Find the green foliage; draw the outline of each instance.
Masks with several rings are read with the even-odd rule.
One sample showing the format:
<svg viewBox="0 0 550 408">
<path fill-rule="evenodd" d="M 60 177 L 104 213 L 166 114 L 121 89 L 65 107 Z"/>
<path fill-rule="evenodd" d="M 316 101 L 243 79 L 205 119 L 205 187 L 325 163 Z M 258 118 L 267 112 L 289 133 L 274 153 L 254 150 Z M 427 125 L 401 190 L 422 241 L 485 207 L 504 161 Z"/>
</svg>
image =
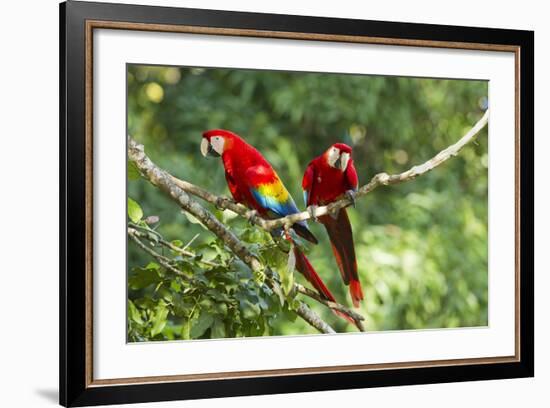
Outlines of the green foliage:
<svg viewBox="0 0 550 408">
<path fill-rule="evenodd" d="M 247 267 L 228 253 L 218 239 L 194 247 L 201 253 L 194 256 L 183 256 L 176 250 L 166 250 L 158 243 L 161 238 L 157 236 L 157 242 L 145 243 L 166 259 L 170 259 L 171 265 L 181 273 L 177 274 L 155 262 L 148 262 L 144 267 L 132 267 L 128 277 L 129 298 L 128 303 L 128 336 L 130 341 L 216 338 L 270 335 L 273 331 L 273 324 L 279 319 L 288 319 L 289 315 L 293 315 L 291 298 L 287 299 L 275 293 L 265 284 L 258 284 Z M 240 231 L 241 238 L 246 241 L 258 236 L 258 231 L 250 228 Z M 133 226 L 151 237 L 158 233 L 142 222 Z M 268 254 L 278 250 L 272 245 L 262 246 L 262 254 Z M 182 248 L 182 241 L 171 241 L 174 246 Z M 263 236 L 262 243 L 267 240 Z"/>
<path fill-rule="evenodd" d="M 128 215 L 131 221 L 135 223 L 139 222 L 143 216 L 143 212 L 141 208 L 137 202 L 130 198 L 128 198 L 127 207 L 128 211 Z"/>
<path fill-rule="evenodd" d="M 139 171 L 134 163 L 128 160 L 127 165 L 127 176 L 128 180 L 132 181 L 137 180 L 141 177 Z"/>
<path fill-rule="evenodd" d="M 352 145 L 361 185 L 378 172 L 398 173 L 424 161 L 462 136 L 481 116 L 487 104 L 488 84 L 483 81 L 447 80 L 244 70 L 133 66 L 128 70 L 128 132 L 145 146 L 148 156 L 171 173 L 218 194 L 229 195 L 220 160 L 205 160 L 198 151 L 202 132 L 213 127 L 234 130 L 261 151 L 272 164 L 299 205 L 301 196 L 301 179 L 308 162 L 337 140 Z M 486 325 L 488 321 L 487 178 L 488 153 L 487 134 L 485 130 L 455 158 L 412 182 L 377 189 L 348 210 L 352 222 L 360 275 L 366 298 L 358 312 L 366 316 L 367 330 L 392 330 Z M 145 224 L 144 216 L 156 215 L 161 221 L 154 229 L 181 248 L 198 234 L 189 249 L 198 254 L 195 258 L 177 258 L 178 254 L 164 252 L 193 283 L 172 275 L 159 265 L 152 266 L 150 257 L 130 242 L 128 246 L 129 283 L 128 324 L 130 341 L 313 333 L 312 329 L 292 312 L 292 299 L 286 298 L 292 279 L 309 286 L 300 274 L 288 273 L 289 256 L 267 235 L 229 212 L 208 207 L 279 274 L 282 293 L 274 293 L 238 261 L 197 221 L 180 213 L 172 202 L 128 165 L 128 195 L 140 203 L 142 213 L 128 207 L 131 222 Z M 352 305 L 337 268 L 323 227 L 309 222 L 321 244 L 309 248 L 308 257 L 336 297 L 343 304 Z M 308 300 L 311 307 L 339 332 L 356 330 L 323 306 Z M 221 266 L 202 265 L 201 260 L 211 260 Z"/>
</svg>

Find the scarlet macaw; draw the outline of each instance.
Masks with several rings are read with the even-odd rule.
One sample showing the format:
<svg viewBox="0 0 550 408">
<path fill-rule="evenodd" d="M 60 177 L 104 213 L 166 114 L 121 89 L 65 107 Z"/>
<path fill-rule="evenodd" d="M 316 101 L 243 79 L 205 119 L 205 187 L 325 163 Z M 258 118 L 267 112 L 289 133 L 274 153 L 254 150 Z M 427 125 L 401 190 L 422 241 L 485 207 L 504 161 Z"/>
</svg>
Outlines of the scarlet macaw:
<svg viewBox="0 0 550 408">
<path fill-rule="evenodd" d="M 348 145 L 341 143 L 336 143 L 319 156 L 310 162 L 305 172 L 302 183 L 306 206 L 326 205 L 344 196 L 349 196 L 353 201 L 358 185 L 358 176 L 351 157 L 352 149 Z M 358 307 L 363 295 L 358 276 L 356 257 L 354 247 L 352 230 L 345 207 L 337 213 L 319 217 L 319 221 L 325 226 L 331 242 L 332 249 L 345 284 L 349 286 L 350 293 L 354 306 Z"/>
<path fill-rule="evenodd" d="M 241 137 L 234 133 L 223 129 L 215 129 L 204 132 L 201 144 L 201 152 L 206 158 L 208 155 L 221 157 L 224 165 L 227 184 L 235 201 L 243 204 L 265 218 L 278 218 L 299 212 L 293 199 L 275 171 L 266 159 L 252 146 L 246 143 Z M 296 262 L 296 267 L 325 299 L 335 302 L 334 298 L 304 254 L 299 250 L 297 246 L 293 245 Z M 308 228 L 305 220 L 294 224 L 292 228 L 298 235 L 311 242 L 317 244 L 317 240 Z"/>
</svg>

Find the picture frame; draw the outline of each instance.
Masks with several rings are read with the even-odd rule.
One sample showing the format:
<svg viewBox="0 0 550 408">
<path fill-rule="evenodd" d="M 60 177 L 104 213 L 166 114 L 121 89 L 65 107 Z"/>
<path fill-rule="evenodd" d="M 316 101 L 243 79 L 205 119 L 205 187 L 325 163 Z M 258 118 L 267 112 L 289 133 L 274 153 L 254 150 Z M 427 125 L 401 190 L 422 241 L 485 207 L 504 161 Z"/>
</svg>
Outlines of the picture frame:
<svg viewBox="0 0 550 408">
<path fill-rule="evenodd" d="M 60 310 L 60 403 L 65 406 L 80 406 L 314 391 L 526 377 L 534 376 L 534 266 L 533 262 L 534 210 L 534 32 L 527 31 L 282 15 L 68 1 L 60 5 Z M 95 34 L 98 30 L 113 30 L 124 32 L 187 34 L 229 38 L 236 37 L 328 43 L 335 45 L 366 44 L 388 47 L 404 47 L 414 52 L 420 49 L 468 50 L 513 53 L 515 66 L 514 111 L 514 231 L 515 249 L 513 266 L 515 275 L 514 303 L 514 354 L 502 356 L 408 361 L 385 363 L 330 365 L 178 375 L 128 375 L 123 378 L 98 379 L 94 377 L 94 356 L 99 346 L 94 341 L 94 303 L 99 301 L 94 289 L 94 279 L 96 235 L 94 231 L 94 170 L 101 164 L 94 150 L 94 131 L 96 84 L 94 80 Z"/>
</svg>

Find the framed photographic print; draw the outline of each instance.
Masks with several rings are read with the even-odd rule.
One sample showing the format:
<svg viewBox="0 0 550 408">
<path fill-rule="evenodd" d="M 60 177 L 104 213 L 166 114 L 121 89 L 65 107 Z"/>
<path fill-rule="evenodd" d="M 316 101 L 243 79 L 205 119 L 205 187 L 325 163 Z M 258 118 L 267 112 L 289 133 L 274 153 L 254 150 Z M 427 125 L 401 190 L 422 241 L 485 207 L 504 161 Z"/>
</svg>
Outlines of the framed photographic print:
<svg viewBox="0 0 550 408">
<path fill-rule="evenodd" d="M 60 404 L 77 406 L 521 377 L 534 375 L 533 296 L 533 32 L 523 31 L 67 1 L 60 6 L 61 249 L 60 294 Z"/>
</svg>

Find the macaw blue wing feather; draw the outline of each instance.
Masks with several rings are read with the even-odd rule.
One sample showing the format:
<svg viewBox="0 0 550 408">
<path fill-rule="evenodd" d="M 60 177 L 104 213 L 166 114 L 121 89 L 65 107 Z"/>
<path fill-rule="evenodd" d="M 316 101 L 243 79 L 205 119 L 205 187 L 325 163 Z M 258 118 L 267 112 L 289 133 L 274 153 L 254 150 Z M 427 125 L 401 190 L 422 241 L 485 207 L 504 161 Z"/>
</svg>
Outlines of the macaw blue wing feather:
<svg viewBox="0 0 550 408">
<path fill-rule="evenodd" d="M 281 217 L 299 212 L 299 211 L 292 197 L 285 191 L 286 194 L 278 195 L 274 194 L 270 194 L 269 188 L 265 188 L 265 185 L 257 189 L 251 189 L 251 192 L 254 198 L 260 206 L 268 210 Z"/>
<path fill-rule="evenodd" d="M 300 212 L 292 197 L 279 178 L 276 176 L 269 182 L 260 183 L 257 185 L 249 185 L 249 190 L 252 196 L 258 205 L 268 211 L 271 217 L 278 218 L 293 214 Z M 318 242 L 314 235 L 309 231 L 306 221 L 300 221 L 292 225 L 298 235 L 311 242 L 316 244 Z M 254 169 L 257 174 L 261 169 Z"/>
</svg>

